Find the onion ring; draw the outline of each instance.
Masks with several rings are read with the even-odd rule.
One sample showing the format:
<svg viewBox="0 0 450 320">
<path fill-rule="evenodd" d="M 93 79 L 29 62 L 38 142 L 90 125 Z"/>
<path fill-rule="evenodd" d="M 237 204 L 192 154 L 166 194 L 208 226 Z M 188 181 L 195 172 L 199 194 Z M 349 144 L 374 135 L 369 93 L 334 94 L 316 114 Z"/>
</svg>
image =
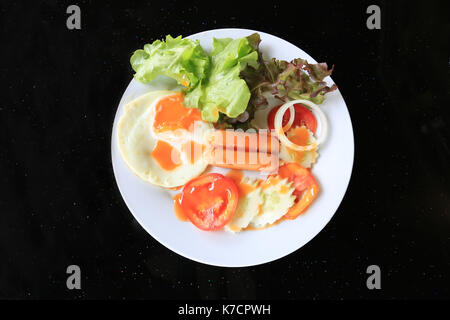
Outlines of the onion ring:
<svg viewBox="0 0 450 320">
<path fill-rule="evenodd" d="M 301 99 L 290 101 L 282 105 L 277 111 L 274 121 L 275 132 L 279 139 L 281 143 L 287 147 L 294 150 L 299 151 L 309 151 L 315 148 L 320 144 L 324 142 L 327 135 L 328 126 L 326 117 L 322 110 L 315 104 L 312 101 Z M 293 120 L 294 110 L 293 105 L 298 103 L 305 105 L 317 113 L 319 117 L 321 129 L 320 131 L 320 135 L 317 139 L 316 142 L 306 146 L 301 146 L 296 144 L 291 141 L 286 137 L 284 127 L 282 129 L 282 124 L 283 116 L 287 109 L 289 109 L 291 114 L 289 128 L 292 124 Z"/>
<path fill-rule="evenodd" d="M 290 129 L 295 119 L 295 110 L 292 104 L 289 108 L 289 115 L 290 115 L 288 123 L 283 127 L 283 131 L 286 132 Z"/>
</svg>

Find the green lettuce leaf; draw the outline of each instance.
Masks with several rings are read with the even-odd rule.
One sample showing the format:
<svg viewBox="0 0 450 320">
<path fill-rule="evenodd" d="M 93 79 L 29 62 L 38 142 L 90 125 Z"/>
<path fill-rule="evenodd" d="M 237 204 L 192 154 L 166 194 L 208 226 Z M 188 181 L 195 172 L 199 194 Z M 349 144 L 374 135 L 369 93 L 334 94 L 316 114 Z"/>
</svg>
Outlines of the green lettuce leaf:
<svg viewBox="0 0 450 320">
<path fill-rule="evenodd" d="M 174 38 L 168 35 L 165 41 L 157 40 L 150 44 L 146 44 L 143 49 L 136 50 L 130 59 L 131 66 L 136 73 L 134 76 L 136 80 L 143 83 L 147 83 L 159 75 L 164 75 L 175 79 L 181 84 L 189 89 L 195 88 L 199 82 L 204 78 L 210 63 L 209 58 L 200 45 L 198 40 L 183 39 L 181 36 Z"/>
<path fill-rule="evenodd" d="M 290 62 L 276 59 L 264 60 L 259 49 L 260 39 L 259 34 L 255 33 L 247 37 L 236 39 L 227 38 L 213 39 L 213 48 L 209 55 L 204 52 L 198 40 L 184 39 L 180 36 L 173 39 L 169 34 L 164 41 L 157 40 L 150 44 L 146 44 L 143 49 L 136 50 L 130 60 L 132 67 L 135 72 L 134 78 L 140 82 L 147 83 L 159 75 L 163 75 L 176 79 L 184 88 L 185 96 L 184 103 L 187 107 L 200 109 L 203 120 L 211 122 L 218 122 L 217 125 L 225 127 L 248 127 L 256 109 L 266 106 L 267 102 L 264 93 L 269 93 L 282 101 L 286 101 L 294 99 L 308 99 L 318 104 L 322 103 L 325 98 L 325 94 L 336 89 L 336 85 L 328 86 L 323 79 L 331 74 L 334 68 L 328 69 L 327 63 L 309 64 L 305 59 L 295 59 Z"/>
<path fill-rule="evenodd" d="M 240 76 L 241 71 L 248 66 L 258 68 L 258 54 L 247 38 L 232 39 L 228 38 L 219 39 L 213 38 L 213 49 L 209 55 L 211 64 L 206 76 L 194 89 L 187 92 L 185 98 L 185 102 L 186 106 L 200 109 L 204 120 L 212 122 L 217 122 L 221 113 L 225 114 L 227 117 L 234 118 L 243 113 L 246 109 L 251 95 L 247 83 Z"/>
</svg>

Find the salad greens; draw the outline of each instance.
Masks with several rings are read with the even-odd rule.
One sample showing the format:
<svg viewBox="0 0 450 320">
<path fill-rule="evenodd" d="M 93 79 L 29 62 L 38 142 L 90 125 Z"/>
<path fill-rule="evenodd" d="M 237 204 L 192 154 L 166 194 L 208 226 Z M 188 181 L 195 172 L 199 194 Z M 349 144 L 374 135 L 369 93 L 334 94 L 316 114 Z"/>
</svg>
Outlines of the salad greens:
<svg viewBox="0 0 450 320">
<path fill-rule="evenodd" d="M 301 99 L 309 100 L 317 104 L 321 104 L 325 98 L 325 94 L 338 88 L 334 83 L 330 88 L 324 80 L 324 78 L 332 74 L 334 66 L 329 70 L 326 63 L 309 64 L 306 60 L 298 58 L 291 61 L 290 62 L 273 58 L 269 60 L 265 60 L 258 48 L 260 41 L 260 36 L 256 33 L 249 36 L 258 53 L 259 68 L 247 68 L 241 72 L 241 76 L 246 82 L 250 88 L 252 94 L 247 111 L 251 119 L 256 109 L 264 107 L 267 105 L 266 93 L 270 93 L 284 103 L 290 100 Z"/>
<path fill-rule="evenodd" d="M 190 88 L 194 88 L 204 77 L 210 63 L 209 57 L 205 53 L 200 45 L 199 41 L 184 39 L 180 36 L 174 38 L 168 35 L 165 42 L 157 40 L 150 44 L 146 44 L 143 49 L 136 50 L 130 59 L 131 66 L 135 72 L 134 78 L 143 83 L 147 83 L 159 75 L 164 75 L 176 79 L 178 83 Z"/>
<path fill-rule="evenodd" d="M 143 49 L 136 50 L 130 60 L 132 67 L 135 72 L 135 79 L 146 84 L 160 74 L 176 79 L 178 83 L 184 86 L 185 97 L 184 102 L 187 107 L 200 109 L 203 120 L 216 123 L 221 127 L 248 128 L 256 110 L 267 106 L 266 94 L 270 94 L 284 102 L 295 99 L 307 99 L 317 104 L 323 103 L 326 93 L 337 89 L 336 85 L 328 86 L 324 79 L 332 73 L 334 66 L 329 70 L 327 63 L 309 64 L 306 60 L 298 58 L 289 62 L 273 58 L 269 60 L 264 59 L 259 49 L 260 37 L 257 32 L 247 37 L 235 39 L 227 38 L 213 39 L 213 49 L 209 54 L 205 53 L 198 40 L 184 39 L 180 36 L 174 38 L 168 35 L 165 41 L 156 40 L 151 44 L 146 44 Z"/>
<path fill-rule="evenodd" d="M 211 62 L 211 66 L 206 76 L 198 86 L 191 91 L 186 93 L 185 102 L 187 106 L 195 107 L 201 110 L 203 119 L 212 122 L 216 122 L 219 118 L 219 112 L 224 114 L 231 118 L 235 118 L 244 112 L 247 107 L 251 94 L 246 82 L 239 77 L 240 72 L 248 66 L 258 68 L 258 55 L 249 44 L 247 38 L 233 39 L 226 38 L 222 39 L 213 39 L 213 49 L 209 55 Z"/>
</svg>

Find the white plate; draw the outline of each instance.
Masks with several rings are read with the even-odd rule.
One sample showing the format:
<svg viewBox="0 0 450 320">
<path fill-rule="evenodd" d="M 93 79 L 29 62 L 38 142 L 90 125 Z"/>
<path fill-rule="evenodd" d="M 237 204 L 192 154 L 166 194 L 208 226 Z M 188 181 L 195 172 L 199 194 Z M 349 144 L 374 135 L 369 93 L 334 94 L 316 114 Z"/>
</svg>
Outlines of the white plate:
<svg viewBox="0 0 450 320">
<path fill-rule="evenodd" d="M 269 262 L 285 256 L 302 247 L 322 230 L 335 213 L 345 194 L 352 171 L 354 151 L 353 131 L 349 113 L 341 93 L 337 90 L 326 95 L 326 101 L 320 106 L 328 118 L 329 126 L 328 138 L 319 150 L 320 156 L 312 171 L 320 186 L 320 194 L 306 212 L 295 220 L 283 222 L 267 229 L 255 231 L 245 231 L 234 235 L 225 231 L 211 232 L 201 231 L 189 222 L 181 222 L 175 215 L 173 209 L 172 193 L 142 181 L 129 170 L 119 153 L 116 134 L 118 120 L 122 114 L 124 105 L 140 95 L 152 90 L 171 89 L 172 83 L 161 77 L 145 85 L 133 80 L 131 81 L 122 97 L 114 121 L 111 148 L 113 169 L 118 186 L 124 200 L 135 218 L 149 234 L 169 249 L 187 258 L 210 265 L 233 267 L 250 266 Z M 287 60 L 300 57 L 312 63 L 317 63 L 314 59 L 297 47 L 287 41 L 263 32 L 246 29 L 217 29 L 194 34 L 187 38 L 198 39 L 204 49 L 209 51 L 212 46 L 212 38 L 239 38 L 258 32 L 262 39 L 260 49 L 269 57 Z M 336 72 L 345 70 L 338 67 Z M 332 81 L 328 76 L 328 82 L 332 85 Z"/>
</svg>

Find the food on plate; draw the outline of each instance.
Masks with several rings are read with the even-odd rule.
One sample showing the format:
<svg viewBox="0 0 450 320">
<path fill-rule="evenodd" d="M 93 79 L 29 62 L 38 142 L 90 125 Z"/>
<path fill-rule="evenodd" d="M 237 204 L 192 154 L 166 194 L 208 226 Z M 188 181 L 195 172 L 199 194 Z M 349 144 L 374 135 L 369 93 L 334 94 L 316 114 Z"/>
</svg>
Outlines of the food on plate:
<svg viewBox="0 0 450 320">
<path fill-rule="evenodd" d="M 294 119 L 291 125 L 292 127 L 301 126 L 306 126 L 314 135 L 317 128 L 317 121 L 313 113 L 306 107 L 300 104 L 294 104 Z M 275 116 L 277 112 L 282 105 L 280 105 L 271 109 L 268 115 L 267 124 L 269 129 L 275 129 L 274 124 Z M 289 108 L 282 118 L 282 126 L 284 127 L 288 124 L 291 117 Z"/>
<path fill-rule="evenodd" d="M 266 180 L 260 180 L 250 179 L 243 176 L 241 171 L 233 170 L 229 172 L 228 176 L 234 180 L 238 187 L 239 191 L 239 200 L 238 207 L 232 219 L 224 228 L 229 231 L 238 232 L 250 228 L 262 228 L 275 223 L 283 219 L 294 219 L 304 212 L 313 201 L 319 192 L 319 186 L 309 170 L 295 163 L 286 163 L 280 167 L 277 175 L 271 176 Z"/>
<path fill-rule="evenodd" d="M 237 232 L 250 229 L 260 229 L 272 225 L 284 216 L 294 203 L 296 197 L 292 195 L 295 189 L 287 179 L 276 175 L 272 176 L 265 180 L 250 179 L 242 175 L 241 171 L 231 170 L 231 176 L 238 186 L 239 192 L 239 200 L 238 207 L 232 219 L 225 227 L 226 231 Z"/>
<path fill-rule="evenodd" d="M 292 99 L 306 99 L 319 104 L 324 101 L 325 94 L 336 89 L 336 85 L 328 86 L 324 78 L 332 74 L 334 66 L 329 70 L 326 63 L 310 64 L 304 59 L 295 59 L 290 62 L 275 59 L 265 60 L 259 46 L 261 41 L 258 32 L 247 37 L 235 39 L 225 38 L 219 39 L 213 38 L 213 50 L 208 54 L 204 52 L 198 40 L 167 36 L 165 41 L 157 40 L 150 44 L 146 44 L 143 49 L 136 50 L 130 60 L 132 67 L 135 72 L 135 79 L 146 84 L 159 75 L 165 75 L 175 79 L 181 85 L 186 96 L 184 102 L 187 107 L 199 109 L 204 120 L 215 123 L 222 128 L 239 128 L 248 129 L 251 125 L 255 110 L 267 106 L 266 92 L 285 102 Z"/>
<path fill-rule="evenodd" d="M 244 176 L 241 170 L 231 170 L 227 175 L 228 180 L 224 179 L 223 175 L 218 175 L 218 179 L 228 186 L 232 184 L 235 186 L 237 194 L 232 198 L 236 200 L 237 206 L 232 214 L 228 210 L 226 217 L 216 223 L 216 229 L 223 227 L 228 231 L 237 232 L 251 228 L 259 229 L 272 225 L 287 214 L 296 201 L 296 196 L 294 196 L 295 188 L 292 181 L 287 177 L 282 177 L 278 175 L 270 176 L 265 180 L 253 179 Z M 204 194 L 198 195 L 200 192 L 192 194 L 192 187 L 191 182 L 187 184 L 181 193 L 177 194 L 174 199 L 175 210 L 184 213 L 195 225 L 204 230 L 213 230 L 209 226 L 211 221 L 215 221 L 216 216 L 209 213 L 224 205 L 223 196 L 216 199 L 214 187 L 215 183 L 205 186 L 204 181 L 210 181 L 215 174 L 207 174 L 191 181 L 195 185 L 199 184 L 204 186 Z M 186 193 L 190 198 L 197 208 L 202 208 L 204 213 L 199 213 L 195 215 L 195 222 L 189 217 L 190 215 L 182 204 L 182 199 L 186 197 Z M 206 190 L 212 186 L 214 190 L 206 192 Z M 200 212 L 196 208 L 193 212 Z M 204 223 L 205 219 L 209 223 Z M 223 223 L 226 219 L 227 223 Z"/>
<path fill-rule="evenodd" d="M 203 50 L 198 41 L 184 39 L 180 36 L 175 39 L 168 35 L 165 41 L 157 40 L 150 44 L 146 44 L 143 49 L 136 50 L 131 57 L 130 62 L 132 67 L 135 72 L 134 78 L 141 82 L 146 83 L 154 79 L 160 75 L 164 75 L 176 79 L 178 83 L 188 88 L 193 88 L 204 78 L 206 69 L 209 67 L 209 58 Z"/>
<path fill-rule="evenodd" d="M 180 211 L 185 216 L 197 227 L 203 230 L 216 230 L 221 228 L 227 224 L 233 216 L 236 210 L 239 195 L 238 190 L 234 181 L 218 173 L 210 173 L 194 179 L 185 185 L 182 191 L 175 198 L 175 202 L 176 210 Z"/>
<path fill-rule="evenodd" d="M 238 127 L 245 128 L 252 127 L 252 120 L 255 115 L 255 111 L 262 109 L 267 108 L 269 97 L 274 97 L 279 101 L 285 102 L 298 99 L 308 100 L 316 104 L 320 104 L 324 101 L 326 93 L 331 92 L 337 89 L 337 85 L 328 86 L 324 79 L 332 74 L 334 66 L 329 70 L 327 63 L 310 64 L 307 60 L 299 58 L 294 59 L 290 61 L 280 60 L 273 58 L 267 59 L 263 54 L 259 47 L 261 40 L 258 32 L 247 37 L 252 46 L 258 53 L 258 64 L 256 68 L 250 67 L 243 69 L 240 75 L 246 82 L 251 92 L 251 97 L 246 109 L 244 118 L 250 119 L 250 121 L 241 121 L 243 117 L 235 119 L 230 119 L 224 116 L 222 123 L 222 127 Z"/>
<path fill-rule="evenodd" d="M 294 100 L 286 103 L 281 106 L 276 112 L 274 120 L 274 129 L 275 133 L 279 139 L 281 144 L 289 147 L 294 150 L 301 151 L 305 151 L 313 149 L 326 140 L 328 126 L 326 117 L 322 110 L 315 104 L 309 101 L 305 100 Z M 314 144 L 310 144 L 306 146 L 298 145 L 288 139 L 284 133 L 291 128 L 294 121 L 295 114 L 293 110 L 293 106 L 297 103 L 301 103 L 305 104 L 310 108 L 316 112 L 320 120 L 322 128 L 319 136 Z M 290 109 L 290 119 L 287 126 L 282 126 L 284 114 Z"/>
<path fill-rule="evenodd" d="M 213 147 L 240 150 L 271 153 L 273 152 L 277 153 L 279 143 L 278 138 L 269 131 L 265 130 L 266 131 L 259 130 L 258 132 L 254 131 L 250 132 L 244 132 L 241 130 L 214 130 L 209 134 L 208 139 L 209 144 L 213 146 Z"/>
<path fill-rule="evenodd" d="M 297 164 L 293 163 L 287 163 L 279 168 L 279 176 L 286 178 L 291 181 L 295 189 L 293 193 L 295 197 L 295 203 L 289 210 L 285 216 L 285 218 L 290 219 L 295 219 L 298 215 L 302 213 L 306 210 L 316 197 L 319 191 L 319 187 L 317 183 L 312 174 L 308 170 Z"/>
<path fill-rule="evenodd" d="M 233 39 L 227 38 L 213 40 L 213 48 L 209 55 L 211 63 L 205 77 L 198 86 L 186 94 L 186 104 L 190 107 L 194 107 L 201 110 L 203 119 L 212 122 L 217 122 L 221 114 L 231 118 L 235 118 L 243 113 L 247 107 L 251 94 L 247 84 L 244 79 L 240 78 L 240 72 L 248 67 L 257 67 L 257 53 L 246 38 Z"/>
<path fill-rule="evenodd" d="M 261 190 L 258 186 L 258 180 L 249 178 L 244 176 L 242 170 L 230 170 L 226 175 L 236 183 L 239 193 L 239 199 L 236 211 L 232 218 L 226 226 L 225 224 L 225 230 L 233 232 L 238 232 L 248 227 L 253 218 L 259 213 L 263 203 L 263 199 L 261 195 Z"/>
<path fill-rule="evenodd" d="M 194 144 L 201 146 L 197 150 L 206 145 L 202 135 L 195 135 L 194 132 L 207 132 L 213 125 L 203 121 L 197 121 L 200 116 L 198 110 L 185 108 L 181 103 L 183 97 L 180 93 L 169 91 L 151 91 L 125 105 L 123 114 L 118 123 L 117 132 L 120 152 L 128 167 L 140 178 L 153 184 L 163 187 L 174 187 L 183 185 L 193 178 L 201 174 L 207 167 L 209 163 L 205 147 L 202 152 L 193 155 L 190 147 Z M 174 108 L 178 113 L 173 113 Z M 198 124 L 195 128 L 194 123 Z"/>
<path fill-rule="evenodd" d="M 292 142 L 299 146 L 305 146 L 316 145 L 316 147 L 309 150 L 301 151 L 296 150 L 289 147 L 283 144 L 280 145 L 280 159 L 286 162 L 294 162 L 299 164 L 306 168 L 310 168 L 316 161 L 318 157 L 317 147 L 315 138 L 312 132 L 305 126 L 299 126 L 289 129 L 286 133 L 286 137 Z"/>
<path fill-rule="evenodd" d="M 295 198 L 292 194 L 294 189 L 288 179 L 282 179 L 278 176 L 272 176 L 261 182 L 259 187 L 262 191 L 263 204 L 260 211 L 250 222 L 251 227 L 261 228 L 274 223 L 285 215 L 294 203 Z"/>
<path fill-rule="evenodd" d="M 241 79 L 239 73 L 248 66 L 256 68 L 258 64 L 258 54 L 246 38 L 234 39 L 226 38 L 213 40 L 213 50 L 207 55 L 196 40 L 184 39 L 180 37 L 174 38 L 167 36 L 165 41 L 156 40 L 152 44 L 148 44 L 134 53 L 130 60 L 132 67 L 136 71 L 135 79 L 141 82 L 146 83 L 152 80 L 159 75 L 165 75 L 175 79 L 184 87 L 186 107 L 200 109 L 203 120 L 215 122 L 219 119 L 219 114 L 222 113 L 232 118 L 236 117 L 245 111 L 250 97 L 250 91 L 245 80 Z"/>
<path fill-rule="evenodd" d="M 272 153 L 253 151 L 242 149 L 224 149 L 220 147 L 215 147 L 210 150 L 210 164 L 218 167 L 236 169 L 248 170 L 264 172 L 272 172 L 278 168 L 278 159 L 279 155 L 276 153 Z"/>
<path fill-rule="evenodd" d="M 117 129 L 120 153 L 128 167 L 141 179 L 174 192 L 174 211 L 181 220 L 189 221 L 199 229 L 207 231 L 225 230 L 235 233 L 247 230 L 259 230 L 275 225 L 282 221 L 295 219 L 307 210 L 319 194 L 319 186 L 311 171 L 319 156 L 319 148 L 327 137 L 327 119 L 319 104 L 323 103 L 326 94 L 337 89 L 333 83 L 330 87 L 324 79 L 334 71 L 325 63 L 311 64 L 300 58 L 287 61 L 264 57 L 260 47 L 260 35 L 255 33 L 246 37 L 234 39 L 229 38 L 213 39 L 211 52 L 204 51 L 198 40 L 167 36 L 163 41 L 157 40 L 134 52 L 130 60 L 136 81 L 146 83 L 167 77 L 177 80 L 177 86 L 171 90 L 150 91 L 125 105 Z M 259 177 L 246 175 L 251 171 L 258 173 Z"/>
<path fill-rule="evenodd" d="M 274 172 L 278 167 L 279 139 L 266 130 L 262 130 L 257 132 L 244 132 L 241 130 L 214 130 L 209 133 L 207 140 L 212 149 L 210 155 L 210 163 L 215 166 L 227 168 L 249 170 Z"/>
</svg>

